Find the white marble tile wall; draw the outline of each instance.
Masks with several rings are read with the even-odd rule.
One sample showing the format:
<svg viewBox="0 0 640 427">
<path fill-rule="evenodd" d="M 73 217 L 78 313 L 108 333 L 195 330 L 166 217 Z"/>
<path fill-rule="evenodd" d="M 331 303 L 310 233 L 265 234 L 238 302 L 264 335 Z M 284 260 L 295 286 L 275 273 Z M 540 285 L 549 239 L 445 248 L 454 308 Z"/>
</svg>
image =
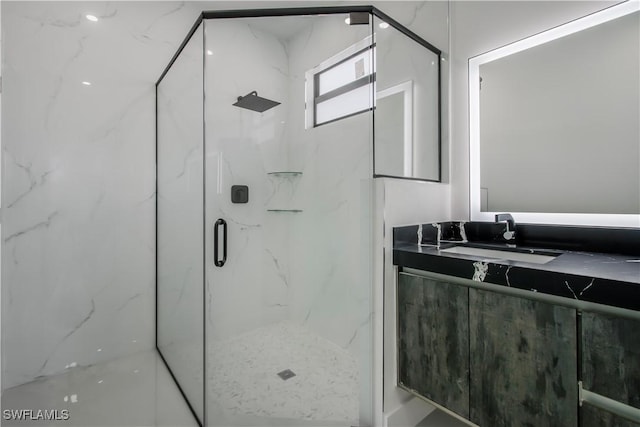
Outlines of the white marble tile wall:
<svg viewBox="0 0 640 427">
<path fill-rule="evenodd" d="M 4 389 L 43 376 L 154 347 L 154 83 L 198 14 L 187 3 L 171 2 L 2 2 L 3 56 L 2 143 L 3 165 L 2 199 L 3 211 L 2 238 L 2 385 Z M 97 23 L 85 19 L 86 13 L 98 17 Z"/>
</svg>

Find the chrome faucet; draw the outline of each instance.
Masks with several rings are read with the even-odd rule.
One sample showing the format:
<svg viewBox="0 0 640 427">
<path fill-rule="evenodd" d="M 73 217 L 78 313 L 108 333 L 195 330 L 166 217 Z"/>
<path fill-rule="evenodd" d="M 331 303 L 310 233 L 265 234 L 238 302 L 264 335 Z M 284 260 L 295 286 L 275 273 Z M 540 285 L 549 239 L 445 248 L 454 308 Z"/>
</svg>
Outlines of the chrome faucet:
<svg viewBox="0 0 640 427">
<path fill-rule="evenodd" d="M 506 230 L 503 234 L 504 240 L 513 240 L 515 237 L 515 221 L 512 216 L 513 215 L 506 213 L 501 214 L 495 214 L 495 222 L 497 223 L 506 222 Z"/>
</svg>

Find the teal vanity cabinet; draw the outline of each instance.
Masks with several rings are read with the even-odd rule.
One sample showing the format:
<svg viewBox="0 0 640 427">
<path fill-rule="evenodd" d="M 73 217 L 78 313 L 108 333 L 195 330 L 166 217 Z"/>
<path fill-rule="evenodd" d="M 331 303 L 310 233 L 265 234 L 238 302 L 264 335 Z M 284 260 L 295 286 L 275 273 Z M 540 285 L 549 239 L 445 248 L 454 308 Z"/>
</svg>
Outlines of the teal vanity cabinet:
<svg viewBox="0 0 640 427">
<path fill-rule="evenodd" d="M 640 321 L 611 315 L 583 312 L 581 318 L 581 378 L 583 388 L 590 391 L 640 409 Z M 639 426 L 640 424 L 625 420 L 608 412 L 599 409 L 585 403 L 581 408 L 581 426 L 588 427 L 624 427 Z"/>
<path fill-rule="evenodd" d="M 496 240 L 503 234 L 494 235 L 496 224 L 479 222 L 465 223 L 436 223 L 394 227 L 393 263 L 398 267 L 397 295 L 398 385 L 482 427 L 640 427 L 640 230 L 624 230 L 562 226 L 520 225 L 520 242 L 505 245 Z M 467 242 L 459 242 L 453 230 L 465 230 Z M 429 231 L 443 230 L 443 239 L 433 241 Z M 573 246 L 593 251 L 575 251 Z M 607 252 L 595 252 L 596 248 L 605 248 Z"/>
<path fill-rule="evenodd" d="M 401 273 L 399 277 L 398 290 L 398 380 L 400 386 L 418 394 L 466 418 L 469 418 L 469 355 L 468 288 L 418 276 Z"/>
<path fill-rule="evenodd" d="M 576 350 L 576 311 L 565 307 L 463 286 L 410 274 L 400 273 L 398 283 L 398 363 L 399 385 L 481 426 L 549 426 L 566 427 L 577 426 L 577 413 L 578 403 Z"/>
<path fill-rule="evenodd" d="M 470 352 L 470 420 L 481 426 L 549 426 L 566 427 L 577 426 L 577 411 L 578 403 L 576 350 L 576 310 L 553 304 L 473 288 L 469 290 Z"/>
</svg>

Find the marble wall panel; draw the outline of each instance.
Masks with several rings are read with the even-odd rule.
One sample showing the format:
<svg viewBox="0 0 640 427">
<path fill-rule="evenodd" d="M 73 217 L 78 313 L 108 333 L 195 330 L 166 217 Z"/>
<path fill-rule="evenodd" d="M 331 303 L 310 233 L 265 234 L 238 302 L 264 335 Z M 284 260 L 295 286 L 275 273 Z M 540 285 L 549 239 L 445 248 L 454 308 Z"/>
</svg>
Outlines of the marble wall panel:
<svg viewBox="0 0 640 427">
<path fill-rule="evenodd" d="M 174 2 L 2 2 L 3 55 L 2 144 L 3 165 L 2 196 L 3 213 L 2 240 L 2 368 L 3 389 L 43 376 L 58 373 L 77 365 L 87 365 L 151 348 L 154 344 L 154 245 L 155 82 L 197 15 L 188 4 Z M 98 16 L 98 22 L 87 21 L 85 14 Z"/>
</svg>

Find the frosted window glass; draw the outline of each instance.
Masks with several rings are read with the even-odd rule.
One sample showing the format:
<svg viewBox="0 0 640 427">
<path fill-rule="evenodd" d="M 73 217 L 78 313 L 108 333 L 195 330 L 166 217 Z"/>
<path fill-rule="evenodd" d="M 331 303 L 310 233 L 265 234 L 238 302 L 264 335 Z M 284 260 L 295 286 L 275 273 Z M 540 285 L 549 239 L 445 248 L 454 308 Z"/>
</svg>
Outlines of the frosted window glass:
<svg viewBox="0 0 640 427">
<path fill-rule="evenodd" d="M 371 109 L 373 104 L 372 99 L 372 84 L 368 84 L 338 96 L 329 99 L 316 105 L 316 124 L 320 124 L 361 111 Z"/>
<path fill-rule="evenodd" d="M 358 79 L 371 74 L 371 48 L 353 57 L 346 60 L 338 65 L 319 74 L 319 95 L 322 95 L 330 91 L 348 84 Z"/>
</svg>

